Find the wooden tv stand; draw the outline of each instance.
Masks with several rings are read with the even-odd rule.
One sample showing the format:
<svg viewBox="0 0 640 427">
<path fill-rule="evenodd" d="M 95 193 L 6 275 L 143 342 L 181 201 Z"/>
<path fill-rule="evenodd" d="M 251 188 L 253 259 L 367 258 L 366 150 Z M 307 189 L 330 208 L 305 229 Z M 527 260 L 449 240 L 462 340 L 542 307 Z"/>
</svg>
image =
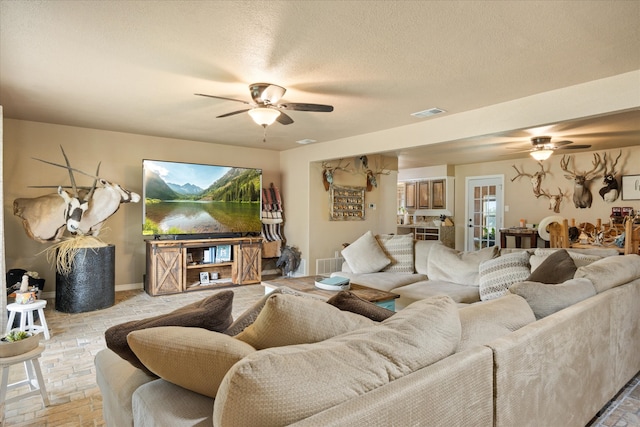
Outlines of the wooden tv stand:
<svg viewBox="0 0 640 427">
<path fill-rule="evenodd" d="M 185 240 L 146 240 L 146 273 L 144 287 L 145 291 L 152 296 L 223 287 L 235 284 L 239 285 L 261 283 L 261 253 L 262 237 L 239 237 L 232 238 Z M 211 261 L 205 259 L 205 251 L 215 247 L 225 247 L 227 244 L 230 256 L 219 260 L 212 259 Z M 210 276 L 209 283 L 201 283 L 201 273 L 206 273 Z"/>
</svg>

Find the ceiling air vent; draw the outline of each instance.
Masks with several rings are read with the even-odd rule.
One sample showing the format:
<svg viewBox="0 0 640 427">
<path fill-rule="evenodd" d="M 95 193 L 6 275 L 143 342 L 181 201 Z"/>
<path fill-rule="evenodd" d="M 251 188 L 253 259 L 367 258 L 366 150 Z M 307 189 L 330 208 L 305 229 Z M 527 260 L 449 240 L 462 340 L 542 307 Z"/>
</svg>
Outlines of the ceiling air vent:
<svg viewBox="0 0 640 427">
<path fill-rule="evenodd" d="M 300 144 L 304 145 L 314 143 L 318 141 L 316 140 L 310 139 L 306 138 L 308 139 L 304 139 L 296 141 L 299 145 Z"/>
<path fill-rule="evenodd" d="M 429 109 L 409 114 L 411 115 L 418 118 L 424 118 L 446 112 L 446 111 L 439 108 L 431 108 Z"/>
</svg>

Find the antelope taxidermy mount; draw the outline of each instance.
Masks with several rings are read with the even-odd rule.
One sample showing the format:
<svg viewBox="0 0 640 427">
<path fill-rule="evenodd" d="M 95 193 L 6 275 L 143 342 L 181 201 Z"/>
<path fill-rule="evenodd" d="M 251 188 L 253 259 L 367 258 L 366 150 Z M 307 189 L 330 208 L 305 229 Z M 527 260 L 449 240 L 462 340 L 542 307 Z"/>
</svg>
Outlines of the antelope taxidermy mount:
<svg viewBox="0 0 640 427">
<path fill-rule="evenodd" d="M 601 159 L 598 153 L 593 153 L 594 159 L 592 162 L 593 168 L 589 171 L 582 172 L 575 170 L 569 170 L 568 167 L 572 157 L 570 156 L 563 156 L 560 162 L 561 168 L 566 173 L 565 178 L 574 181 L 574 189 L 573 200 L 576 208 L 590 208 L 592 203 L 592 194 L 588 186 L 591 180 L 597 177 L 597 173 L 601 165 Z"/>
<path fill-rule="evenodd" d="M 605 152 L 603 160 L 604 165 L 603 180 L 604 187 L 599 190 L 599 194 L 605 202 L 611 203 L 615 201 L 618 197 L 620 193 L 619 188 L 618 182 L 616 176 L 617 173 L 615 169 L 618 162 L 622 154 L 621 150 L 618 155 L 611 165 L 611 169 L 608 168 L 608 162 L 607 155 Z"/>
</svg>

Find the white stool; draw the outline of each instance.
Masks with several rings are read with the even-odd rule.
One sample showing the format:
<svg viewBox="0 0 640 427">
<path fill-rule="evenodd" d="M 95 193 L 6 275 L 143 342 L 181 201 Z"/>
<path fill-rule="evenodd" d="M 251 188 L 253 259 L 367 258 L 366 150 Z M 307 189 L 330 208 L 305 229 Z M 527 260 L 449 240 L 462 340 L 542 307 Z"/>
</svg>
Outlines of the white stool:
<svg viewBox="0 0 640 427">
<path fill-rule="evenodd" d="M 19 330 L 26 331 L 34 333 L 43 332 L 46 340 L 50 339 L 50 335 L 44 314 L 44 307 L 46 307 L 47 301 L 45 300 L 36 300 L 35 302 L 28 304 L 22 304 L 12 303 L 7 305 L 7 309 L 10 313 L 6 331 L 7 335 L 11 331 L 16 312 L 20 313 L 20 325 Z M 37 309 L 41 325 L 34 325 L 33 312 Z"/>
<path fill-rule="evenodd" d="M 45 407 L 49 405 L 49 400 L 47 395 L 44 381 L 38 359 L 45 348 L 44 344 L 39 344 L 39 346 L 32 350 L 23 354 L 4 358 L 0 358 L 0 368 L 2 371 L 2 377 L 0 387 L 0 426 L 4 425 L 5 404 L 21 400 L 27 397 L 37 395 L 41 396 Z M 8 384 L 10 366 L 21 362 L 24 363 L 27 379 L 12 384 Z M 30 392 L 6 399 L 7 391 L 24 385 L 29 385 Z"/>
</svg>

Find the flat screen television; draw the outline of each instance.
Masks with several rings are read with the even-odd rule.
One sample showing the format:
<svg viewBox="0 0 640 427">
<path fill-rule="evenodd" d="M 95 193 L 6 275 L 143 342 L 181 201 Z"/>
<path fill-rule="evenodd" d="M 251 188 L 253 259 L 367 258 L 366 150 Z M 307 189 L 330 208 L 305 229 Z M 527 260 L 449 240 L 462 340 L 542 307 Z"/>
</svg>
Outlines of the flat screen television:
<svg viewBox="0 0 640 427">
<path fill-rule="evenodd" d="M 258 235 L 261 231 L 261 205 L 262 169 L 153 160 L 144 159 L 143 164 L 143 235 L 159 237 L 168 236 L 195 238 L 235 237 L 245 235 Z"/>
</svg>

